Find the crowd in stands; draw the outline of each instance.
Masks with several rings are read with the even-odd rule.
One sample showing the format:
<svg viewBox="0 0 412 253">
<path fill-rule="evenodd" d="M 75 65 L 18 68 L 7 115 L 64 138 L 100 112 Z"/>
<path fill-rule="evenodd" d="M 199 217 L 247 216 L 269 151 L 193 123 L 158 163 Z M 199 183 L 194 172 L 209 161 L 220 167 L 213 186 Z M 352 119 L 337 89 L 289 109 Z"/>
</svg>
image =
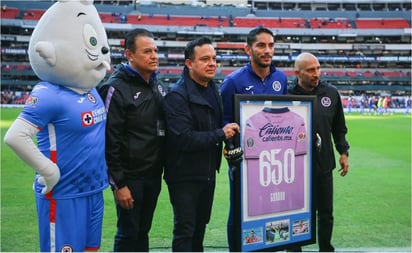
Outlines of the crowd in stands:
<svg viewBox="0 0 412 253">
<path fill-rule="evenodd" d="M 2 90 L 1 93 L 1 104 L 24 104 L 29 95 L 30 92 L 28 91 L 18 91 L 6 90 Z"/>
<path fill-rule="evenodd" d="M 401 58 L 410 58 L 410 50 L 397 48 L 385 49 L 386 44 L 399 44 L 404 47 L 410 43 L 410 36 L 359 36 L 352 41 L 349 36 L 346 41 L 338 41 L 338 36 L 315 36 L 309 35 L 291 36 L 287 35 L 276 35 L 277 45 L 284 44 L 276 50 L 276 55 L 280 60 L 275 60 L 277 67 L 281 68 L 290 78 L 294 77 L 292 56 L 299 51 L 288 47 L 289 43 L 310 44 L 322 43 L 326 45 L 341 44 L 365 44 L 364 50 L 355 48 L 350 50 L 337 48 L 321 50 L 317 53 L 321 59 L 323 78 L 331 80 L 351 80 L 350 85 L 355 86 L 367 85 L 372 87 L 381 86 L 410 86 L 412 74 L 410 68 L 410 62 L 397 60 Z M 329 18 L 321 17 L 259 17 L 252 15 L 243 16 L 221 15 L 185 15 L 157 13 L 143 13 L 124 8 L 124 12 L 117 9 L 112 12 L 99 12 L 101 18 L 104 23 L 143 25 L 172 26 L 191 26 L 195 30 L 200 31 L 203 26 L 215 28 L 238 27 L 251 28 L 261 25 L 271 28 L 303 28 L 324 32 L 318 29 L 379 29 L 389 31 L 389 29 L 411 29 L 411 20 L 395 16 L 388 18 L 368 18 L 357 16 L 353 18 L 333 17 Z M 23 104 L 29 93 L 27 88 L 36 78 L 27 59 L 27 43 L 23 40 L 18 41 L 6 40 L 2 40 L 2 79 L 10 83 L 10 85 L 3 85 L 1 93 L 1 104 Z M 225 76 L 246 62 L 247 58 L 241 58 L 244 54 L 243 49 L 244 38 L 237 35 L 231 35 L 212 38 L 218 43 L 217 52 L 223 59 L 219 62 L 218 77 Z M 158 73 L 168 77 L 171 83 L 175 81 L 169 76 L 179 76 L 183 65 L 183 58 L 178 56 L 183 54 L 182 47 L 168 47 L 159 45 L 159 55 L 163 55 Z M 1 19 L 12 19 L 33 21 L 38 20 L 46 9 L 24 8 L 16 8 L 3 5 L 1 11 Z M 272 3 L 255 1 L 252 10 L 257 11 L 267 9 L 296 10 L 313 9 L 313 6 L 306 7 L 302 4 L 282 1 Z M 163 41 L 185 42 L 197 35 L 175 33 L 174 37 L 170 37 L 171 32 L 159 32 L 155 34 L 156 40 Z M 19 35 L 30 36 L 31 29 L 13 26 L 7 27 L 2 26 L 2 33 L 10 36 Z M 382 6 L 368 3 L 371 9 L 386 9 L 393 12 L 397 8 L 404 10 L 410 10 L 410 5 L 403 3 L 399 6 L 386 4 Z M 116 64 L 123 59 L 122 46 L 121 42 L 111 48 L 112 56 L 112 65 Z M 136 1 L 104 0 L 95 1 L 95 4 L 109 5 L 133 5 Z M 393 108 L 402 108 L 406 106 L 408 99 L 401 97 L 393 97 L 388 105 Z M 367 7 L 355 2 L 346 4 L 340 3 L 336 10 L 351 9 L 355 4 L 354 11 Z M 114 29 L 108 31 L 108 38 L 114 41 L 124 37 L 124 31 Z M 381 91 L 366 91 L 377 105 Z M 354 61 L 360 52 L 368 60 Z M 354 97 L 353 107 L 359 106 L 358 97 Z M 377 59 L 384 56 L 397 59 L 383 60 Z M 326 3 L 328 9 L 334 9 L 333 4 Z M 236 58 L 224 59 L 224 56 L 240 56 Z M 362 92 L 358 88 L 356 96 Z M 345 95 L 354 91 L 346 91 Z M 349 100 L 344 100 L 346 106 Z M 340 61 L 346 57 L 347 61 Z"/>
<path fill-rule="evenodd" d="M 360 96 L 342 96 L 342 103 L 347 113 L 351 113 L 356 112 L 363 114 L 382 115 L 392 113 L 391 109 L 404 109 L 404 113 L 410 113 L 411 105 L 411 96 L 377 96 L 372 94 L 367 96 L 363 94 Z M 20 105 L 24 104 L 30 93 L 29 91 L 23 91 L 1 90 L 1 104 L 11 104 Z"/>
<path fill-rule="evenodd" d="M 362 114 L 365 113 L 372 113 L 376 115 L 380 115 L 384 114 L 391 113 L 390 109 L 405 109 L 409 114 L 411 106 L 411 96 L 396 96 L 384 95 L 362 94 L 359 96 L 351 96 L 353 95 L 346 96 L 342 96 L 342 104 L 345 109 L 346 107 L 346 112 L 351 113 L 356 111 Z"/>
</svg>

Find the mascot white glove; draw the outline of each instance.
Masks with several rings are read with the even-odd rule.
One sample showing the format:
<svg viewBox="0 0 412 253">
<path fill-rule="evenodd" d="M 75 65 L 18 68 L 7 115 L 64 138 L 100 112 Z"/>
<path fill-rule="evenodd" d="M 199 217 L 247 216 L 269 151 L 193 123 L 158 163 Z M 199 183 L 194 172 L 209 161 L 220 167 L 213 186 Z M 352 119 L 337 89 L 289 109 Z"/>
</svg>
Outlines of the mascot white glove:
<svg viewBox="0 0 412 253">
<path fill-rule="evenodd" d="M 38 181 L 39 184 L 45 185 L 41 193 L 44 194 L 50 192 L 60 179 L 60 171 L 57 165 L 42 154 L 36 145 L 33 141 L 33 139 L 39 131 L 36 127 L 21 119 L 17 118 L 8 130 L 4 138 L 5 143 L 10 146 L 19 157 L 30 166 L 39 174 Z"/>
<path fill-rule="evenodd" d="M 45 186 L 40 193 L 45 194 L 49 192 L 50 192 L 60 179 L 60 171 L 56 164 L 52 163 L 49 166 L 42 169 L 42 172 L 36 171 L 41 175 L 38 179 L 38 183 Z"/>
</svg>

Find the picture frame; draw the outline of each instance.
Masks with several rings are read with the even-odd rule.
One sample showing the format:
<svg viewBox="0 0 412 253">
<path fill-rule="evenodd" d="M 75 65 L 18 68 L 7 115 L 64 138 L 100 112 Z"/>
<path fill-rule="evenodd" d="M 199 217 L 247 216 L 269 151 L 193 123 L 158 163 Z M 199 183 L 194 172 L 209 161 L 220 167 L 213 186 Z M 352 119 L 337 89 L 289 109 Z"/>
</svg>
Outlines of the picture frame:
<svg viewBox="0 0 412 253">
<path fill-rule="evenodd" d="M 312 155 L 313 151 L 312 128 L 313 108 L 316 98 L 315 96 L 305 96 L 287 95 L 283 96 L 265 95 L 234 94 L 234 114 L 235 120 L 240 126 L 240 134 L 236 135 L 234 140 L 235 146 L 241 146 L 243 150 L 243 160 L 238 168 L 232 168 L 232 172 L 234 188 L 234 222 L 233 231 L 235 251 L 278 251 L 315 243 L 316 239 L 316 222 L 312 191 Z"/>
</svg>

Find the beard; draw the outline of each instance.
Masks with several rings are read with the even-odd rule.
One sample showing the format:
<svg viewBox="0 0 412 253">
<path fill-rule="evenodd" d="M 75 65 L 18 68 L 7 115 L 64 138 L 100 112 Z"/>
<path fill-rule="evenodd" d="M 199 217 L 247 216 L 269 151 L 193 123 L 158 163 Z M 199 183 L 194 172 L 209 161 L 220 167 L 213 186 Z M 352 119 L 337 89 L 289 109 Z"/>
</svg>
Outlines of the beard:
<svg viewBox="0 0 412 253">
<path fill-rule="evenodd" d="M 253 55 L 253 60 L 257 66 L 261 68 L 265 68 L 270 66 L 272 62 L 272 60 L 268 61 L 270 62 L 267 62 L 263 60 L 262 61 L 263 55 L 262 58 L 256 55 Z M 270 58 L 272 59 L 272 57 Z"/>
</svg>

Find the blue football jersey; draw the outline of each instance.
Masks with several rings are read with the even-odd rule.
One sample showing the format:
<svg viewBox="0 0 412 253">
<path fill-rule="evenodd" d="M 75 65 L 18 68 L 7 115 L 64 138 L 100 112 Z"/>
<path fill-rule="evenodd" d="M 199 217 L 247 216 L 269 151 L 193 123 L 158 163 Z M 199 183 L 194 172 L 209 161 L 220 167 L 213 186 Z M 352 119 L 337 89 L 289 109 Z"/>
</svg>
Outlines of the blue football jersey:
<svg viewBox="0 0 412 253">
<path fill-rule="evenodd" d="M 53 199 L 70 198 L 89 195 L 102 190 L 108 186 L 105 157 L 105 132 L 106 112 L 103 102 L 95 88 L 84 94 L 79 94 L 68 88 L 46 82 L 40 82 L 33 89 L 19 118 L 35 126 L 40 130 L 37 136 L 38 147 L 44 155 L 57 164 L 60 170 L 61 178 L 52 191 Z M 37 184 L 37 174 L 34 187 L 37 197 L 43 197 L 41 190 L 44 186 Z"/>
<path fill-rule="evenodd" d="M 272 64 L 270 68 L 270 73 L 263 81 L 254 71 L 249 63 L 230 74 L 224 79 L 221 89 L 221 94 L 223 102 L 224 118 L 224 123 L 234 122 L 233 115 L 233 94 L 256 94 L 279 95 L 287 94 L 287 87 L 288 83 L 286 74 L 282 71 L 278 69 Z"/>
</svg>

